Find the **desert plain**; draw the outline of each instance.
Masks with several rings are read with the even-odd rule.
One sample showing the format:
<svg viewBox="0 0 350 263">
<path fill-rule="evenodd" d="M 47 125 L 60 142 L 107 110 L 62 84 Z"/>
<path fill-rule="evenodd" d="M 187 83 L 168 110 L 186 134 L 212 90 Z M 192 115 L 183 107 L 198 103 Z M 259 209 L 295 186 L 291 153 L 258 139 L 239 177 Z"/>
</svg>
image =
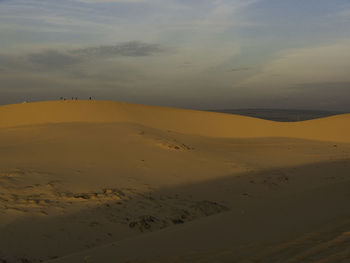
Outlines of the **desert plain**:
<svg viewBox="0 0 350 263">
<path fill-rule="evenodd" d="M 299 122 L 277 122 L 236 115 L 106 101 L 72 101 L 68 100 L 19 104 L 0 106 L 0 263 L 51 262 L 121 262 L 125 263 L 174 262 L 234 262 L 245 263 L 350 262 L 350 114 L 345 114 Z"/>
</svg>

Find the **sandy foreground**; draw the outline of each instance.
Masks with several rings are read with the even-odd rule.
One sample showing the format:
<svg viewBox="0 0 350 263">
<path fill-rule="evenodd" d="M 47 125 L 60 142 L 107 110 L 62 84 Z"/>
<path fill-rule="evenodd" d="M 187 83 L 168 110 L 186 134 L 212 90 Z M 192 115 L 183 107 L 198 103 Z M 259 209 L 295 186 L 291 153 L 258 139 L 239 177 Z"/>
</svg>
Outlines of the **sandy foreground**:
<svg viewBox="0 0 350 263">
<path fill-rule="evenodd" d="M 350 115 L 342 115 L 295 123 L 281 123 L 234 115 L 101 101 L 57 101 L 0 106 L 0 262 L 127 262 L 132 263 L 167 262 L 316 262 L 350 262 Z"/>
</svg>

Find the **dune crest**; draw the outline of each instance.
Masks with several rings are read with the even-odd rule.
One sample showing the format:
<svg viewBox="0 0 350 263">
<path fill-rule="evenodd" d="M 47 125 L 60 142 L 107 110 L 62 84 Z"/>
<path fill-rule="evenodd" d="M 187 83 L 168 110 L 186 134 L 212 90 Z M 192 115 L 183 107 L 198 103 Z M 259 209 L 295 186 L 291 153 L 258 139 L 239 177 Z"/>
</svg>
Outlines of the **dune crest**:
<svg viewBox="0 0 350 263">
<path fill-rule="evenodd" d="M 345 114 L 302 122 L 284 123 L 265 120 L 237 115 L 163 107 L 142 105 L 108 101 L 51 101 L 47 102 L 28 103 L 0 106 L 0 128 L 7 128 L 19 126 L 26 126 L 46 124 L 79 122 L 96 123 L 133 123 L 161 130 L 168 130 L 185 134 L 190 134 L 211 137 L 236 138 L 284 137 L 328 141 L 350 142 L 350 114 Z"/>
</svg>

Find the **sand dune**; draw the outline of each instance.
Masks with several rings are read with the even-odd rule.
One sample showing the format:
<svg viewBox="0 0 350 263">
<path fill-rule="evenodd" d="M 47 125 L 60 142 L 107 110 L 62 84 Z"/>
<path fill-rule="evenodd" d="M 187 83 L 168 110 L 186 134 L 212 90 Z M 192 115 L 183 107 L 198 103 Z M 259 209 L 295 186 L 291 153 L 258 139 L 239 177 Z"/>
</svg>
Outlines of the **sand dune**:
<svg viewBox="0 0 350 263">
<path fill-rule="evenodd" d="M 113 102 L 91 101 L 57 101 L 0 106 L 0 262 L 245 262 L 349 262 L 350 200 L 349 190 L 350 182 L 350 115 L 341 115 L 315 120 L 293 123 L 281 123 L 233 115 Z"/>
<path fill-rule="evenodd" d="M 287 137 L 328 141 L 339 141 L 350 142 L 350 114 L 346 114 L 313 120 L 293 123 L 284 123 L 269 121 L 237 115 L 233 115 L 171 108 L 139 105 L 135 104 L 99 101 L 71 101 L 62 101 L 31 103 L 3 106 L 0 107 L 0 127 L 9 127 L 27 125 L 34 125 L 52 123 L 75 122 L 105 123 L 112 122 L 122 122 L 135 123 L 163 130 L 171 130 L 180 133 L 214 137 L 243 138 L 264 137 Z"/>
</svg>

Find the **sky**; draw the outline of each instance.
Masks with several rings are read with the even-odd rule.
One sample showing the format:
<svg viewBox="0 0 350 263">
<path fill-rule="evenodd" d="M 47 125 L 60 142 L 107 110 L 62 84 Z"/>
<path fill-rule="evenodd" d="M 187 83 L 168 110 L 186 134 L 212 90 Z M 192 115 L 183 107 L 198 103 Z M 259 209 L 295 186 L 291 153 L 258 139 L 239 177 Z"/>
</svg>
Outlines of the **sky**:
<svg viewBox="0 0 350 263">
<path fill-rule="evenodd" d="M 146 0 L 0 0 L 0 104 L 19 103 L 25 101 L 55 100 L 61 97 L 86 99 L 91 96 L 96 99 L 196 109 L 273 108 L 335 110 L 350 111 L 350 0 Z"/>
</svg>

